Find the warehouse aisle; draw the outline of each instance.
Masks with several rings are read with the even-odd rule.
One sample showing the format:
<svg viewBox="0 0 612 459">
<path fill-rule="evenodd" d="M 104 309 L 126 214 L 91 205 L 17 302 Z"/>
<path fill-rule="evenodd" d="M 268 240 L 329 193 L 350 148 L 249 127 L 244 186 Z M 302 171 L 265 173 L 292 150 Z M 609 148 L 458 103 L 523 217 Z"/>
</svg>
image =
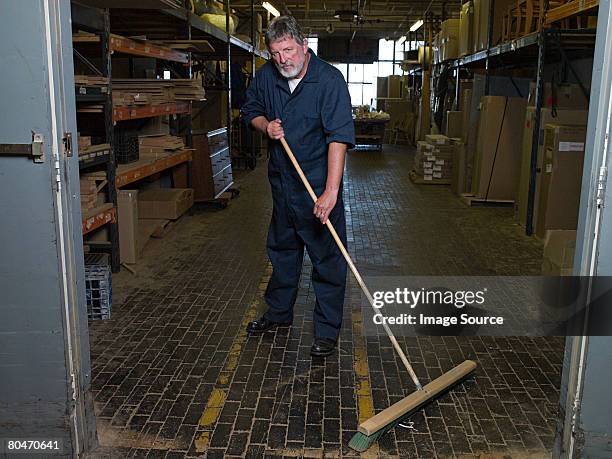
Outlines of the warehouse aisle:
<svg viewBox="0 0 612 459">
<path fill-rule="evenodd" d="M 261 298 L 269 272 L 265 250 L 265 234 L 272 209 L 264 166 L 240 179 L 242 194 L 227 210 L 186 215 L 164 239 L 151 241 L 135 275 L 123 270 L 114 280 L 113 319 L 91 325 L 93 387 L 101 446 L 93 457 L 189 457 L 266 456 L 322 457 L 355 456 L 346 446 L 359 422 L 412 392 L 412 383 L 397 364 L 388 340 L 363 336 L 357 283 L 350 279 L 338 352 L 325 361 L 311 359 L 313 293 L 307 266 L 303 276 L 294 325 L 257 337 L 247 337 L 243 326 L 263 309 Z M 475 377 L 411 418 L 413 428 L 398 428 L 367 452 L 372 456 L 431 457 L 475 457 L 497 453 L 519 457 L 543 457 L 552 446 L 563 348 L 563 339 L 467 338 L 430 337 L 402 340 L 420 378 L 430 380 L 469 357 L 480 363 Z M 507 209 L 467 209 L 445 187 L 413 185 L 408 178 L 413 156 L 406 148 L 387 147 L 384 153 L 349 153 L 345 187 L 350 250 L 364 273 L 443 275 L 539 274 L 540 244 L 522 235 Z"/>
</svg>

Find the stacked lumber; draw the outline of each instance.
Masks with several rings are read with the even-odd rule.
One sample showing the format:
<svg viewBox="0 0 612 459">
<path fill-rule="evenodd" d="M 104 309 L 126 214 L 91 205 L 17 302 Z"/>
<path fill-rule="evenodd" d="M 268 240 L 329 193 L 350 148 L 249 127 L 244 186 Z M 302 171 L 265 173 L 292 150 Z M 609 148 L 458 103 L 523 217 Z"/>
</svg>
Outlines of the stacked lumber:
<svg viewBox="0 0 612 459">
<path fill-rule="evenodd" d="M 93 145 L 89 144 L 90 145 L 85 145 L 81 148 L 81 137 L 79 137 L 79 156 L 88 155 L 88 154 L 110 150 L 110 144 L 106 143 Z"/>
<path fill-rule="evenodd" d="M 174 87 L 174 95 L 176 100 L 204 100 L 205 96 L 205 92 L 200 79 L 178 79 L 172 80 Z"/>
<path fill-rule="evenodd" d="M 106 172 L 102 171 L 101 172 L 83 173 L 80 177 L 81 209 L 82 214 L 86 214 L 93 209 L 105 203 L 106 195 L 102 190 L 107 184 Z"/>
<path fill-rule="evenodd" d="M 204 89 L 199 79 L 178 79 L 170 80 L 148 79 L 113 79 L 113 105 L 120 106 L 159 105 L 159 104 L 170 103 L 176 100 L 203 100 L 205 96 Z"/>
<path fill-rule="evenodd" d="M 107 86 L 109 83 L 109 78 L 101 76 L 81 75 L 74 75 L 74 80 L 76 85 L 91 86 Z"/>
<path fill-rule="evenodd" d="M 141 158 L 156 159 L 166 156 L 178 150 L 182 150 L 185 146 L 182 138 L 180 137 L 168 135 L 145 135 L 143 136 L 139 136 L 138 143 L 139 141 L 139 155 Z"/>
<path fill-rule="evenodd" d="M 77 108 L 77 112 L 80 113 L 103 113 L 104 111 L 104 105 L 102 104 L 79 104 Z"/>
<path fill-rule="evenodd" d="M 91 137 L 89 136 L 83 136 L 79 134 L 81 133 L 77 133 L 78 142 L 78 146 L 79 152 L 86 148 L 90 147 L 91 145 Z"/>
<path fill-rule="evenodd" d="M 77 42 L 81 43 L 86 42 L 98 42 L 100 41 L 100 37 L 96 34 L 88 32 L 81 30 L 77 30 L 79 31 L 72 33 L 72 38 L 73 42 Z"/>
<path fill-rule="evenodd" d="M 173 85 L 169 80 L 147 79 L 113 79 L 113 106 L 120 106 L 158 105 L 174 101 Z"/>
</svg>

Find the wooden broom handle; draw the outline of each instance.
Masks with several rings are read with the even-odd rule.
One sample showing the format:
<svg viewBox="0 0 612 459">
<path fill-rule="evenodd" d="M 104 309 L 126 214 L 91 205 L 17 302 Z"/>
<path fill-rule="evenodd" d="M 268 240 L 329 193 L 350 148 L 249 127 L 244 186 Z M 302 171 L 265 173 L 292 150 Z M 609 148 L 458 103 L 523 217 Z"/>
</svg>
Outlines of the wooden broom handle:
<svg viewBox="0 0 612 459">
<path fill-rule="evenodd" d="M 338 235 L 329 218 L 325 223 L 359 284 L 361 288 L 375 312 L 378 313 L 378 309 L 374 307 L 374 300 L 352 260 L 344 245 Z M 387 324 L 383 322 L 382 325 L 415 385 L 417 390 L 421 390 L 422 386 L 417 376 L 396 339 Z M 279 139 L 300 177 L 310 196 L 315 204 L 318 199 L 284 137 Z"/>
</svg>

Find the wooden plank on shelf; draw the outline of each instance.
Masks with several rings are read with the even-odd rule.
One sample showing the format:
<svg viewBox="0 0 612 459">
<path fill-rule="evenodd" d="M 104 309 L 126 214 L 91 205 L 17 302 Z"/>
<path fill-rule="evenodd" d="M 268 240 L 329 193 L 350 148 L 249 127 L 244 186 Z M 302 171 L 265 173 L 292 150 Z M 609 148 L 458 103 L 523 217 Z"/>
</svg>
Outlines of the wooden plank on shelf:
<svg viewBox="0 0 612 459">
<path fill-rule="evenodd" d="M 169 47 L 161 46 L 146 40 L 136 40 L 114 34 L 110 34 L 110 45 L 111 51 L 147 57 L 152 57 L 186 64 L 189 62 L 187 53 L 175 50 Z"/>
<path fill-rule="evenodd" d="M 137 119 L 172 114 L 190 113 L 191 108 L 189 102 L 181 101 L 176 101 L 178 102 L 155 105 L 149 105 L 141 107 L 113 107 L 113 121 L 118 121 L 132 119 Z"/>
<path fill-rule="evenodd" d="M 101 76 L 81 75 L 74 75 L 74 80 L 76 85 L 93 86 L 107 86 L 109 83 L 109 78 Z"/>
<path fill-rule="evenodd" d="M 100 36 L 96 34 L 80 30 L 72 34 L 72 39 L 73 43 L 95 43 L 100 42 Z"/>
<path fill-rule="evenodd" d="M 549 26 L 556 22 L 575 16 L 583 14 L 588 12 L 599 6 L 599 0 L 573 0 L 560 6 L 551 9 L 546 13 L 545 22 L 545 26 Z"/>
<path fill-rule="evenodd" d="M 174 154 L 155 160 L 143 159 L 131 164 L 119 165 L 117 169 L 116 183 L 116 187 L 119 188 L 157 173 L 171 168 L 177 165 L 192 160 L 192 150 L 185 149 Z"/>
<path fill-rule="evenodd" d="M 105 204 L 90 210 L 87 213 L 83 214 L 82 227 L 82 233 L 84 235 L 108 223 L 112 223 L 116 222 L 116 209 L 112 203 L 105 203 Z"/>
<path fill-rule="evenodd" d="M 174 49 L 179 49 L 188 52 L 198 53 L 202 54 L 213 53 L 216 51 L 215 50 L 208 40 L 198 39 L 192 40 L 169 40 L 157 41 L 155 42 L 161 45 L 170 47 Z"/>
</svg>

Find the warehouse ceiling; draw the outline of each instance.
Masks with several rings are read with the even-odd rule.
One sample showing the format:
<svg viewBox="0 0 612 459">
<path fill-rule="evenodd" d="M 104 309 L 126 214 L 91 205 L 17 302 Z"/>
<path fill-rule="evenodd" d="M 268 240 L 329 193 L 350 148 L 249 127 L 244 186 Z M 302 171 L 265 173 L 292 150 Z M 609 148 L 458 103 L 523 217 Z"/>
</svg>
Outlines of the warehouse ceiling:
<svg viewBox="0 0 612 459">
<path fill-rule="evenodd" d="M 416 20 L 423 18 L 426 12 L 431 13 L 437 20 L 451 18 L 458 18 L 462 0 L 451 0 L 447 1 L 437 0 L 345 0 L 286 0 L 285 2 L 269 0 L 281 13 L 288 12 L 296 17 L 305 31 L 310 35 L 329 36 L 331 29 L 333 35 L 351 35 L 355 32 L 361 36 L 372 36 L 380 38 L 398 38 L 406 33 Z M 239 10 L 250 10 L 250 0 L 237 0 L 231 2 L 231 6 Z M 261 8 L 261 2 L 256 2 L 256 11 L 266 11 Z"/>
</svg>

